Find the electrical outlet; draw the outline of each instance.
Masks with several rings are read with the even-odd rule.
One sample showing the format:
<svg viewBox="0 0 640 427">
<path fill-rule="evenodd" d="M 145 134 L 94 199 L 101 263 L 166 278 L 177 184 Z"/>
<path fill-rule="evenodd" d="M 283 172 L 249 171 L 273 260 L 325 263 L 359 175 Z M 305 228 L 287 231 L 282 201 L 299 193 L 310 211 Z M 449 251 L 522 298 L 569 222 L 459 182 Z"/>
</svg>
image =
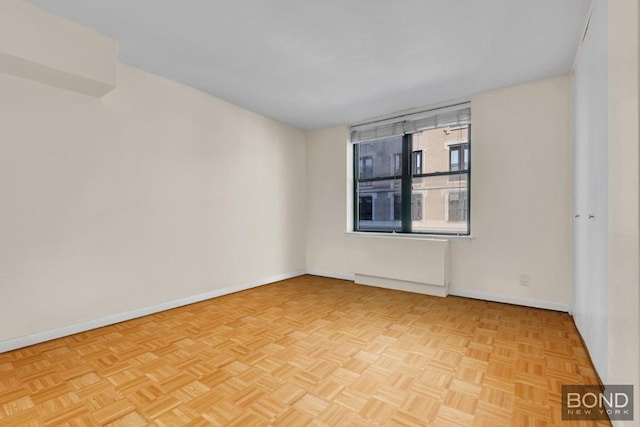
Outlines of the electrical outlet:
<svg viewBox="0 0 640 427">
<path fill-rule="evenodd" d="M 519 284 L 522 286 L 529 286 L 529 275 L 525 274 L 521 274 L 519 280 Z"/>
</svg>

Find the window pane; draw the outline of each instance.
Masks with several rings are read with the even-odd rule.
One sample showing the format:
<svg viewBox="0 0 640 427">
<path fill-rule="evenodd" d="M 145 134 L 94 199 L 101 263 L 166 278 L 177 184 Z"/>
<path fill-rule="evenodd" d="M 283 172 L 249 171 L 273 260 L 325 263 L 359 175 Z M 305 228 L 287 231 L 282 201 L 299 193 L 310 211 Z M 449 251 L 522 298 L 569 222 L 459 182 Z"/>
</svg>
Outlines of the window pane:
<svg viewBox="0 0 640 427">
<path fill-rule="evenodd" d="M 369 221 L 373 219 L 372 212 L 373 212 L 372 201 L 373 200 L 371 196 L 359 196 L 359 218 L 362 220 L 369 220 Z"/>
<path fill-rule="evenodd" d="M 401 220 L 400 216 L 401 204 L 401 179 L 391 179 L 371 182 L 361 182 L 357 184 L 358 206 L 358 216 L 356 220 L 356 230 L 382 231 L 401 231 Z"/>
<path fill-rule="evenodd" d="M 468 144 L 468 138 L 469 134 L 467 126 L 455 128 L 444 127 L 427 130 L 420 133 L 412 134 L 413 151 L 421 150 L 423 152 L 422 159 L 422 173 L 425 174 L 439 172 L 446 172 L 452 170 L 451 165 L 450 150 L 454 147 L 458 147 L 463 144 Z M 460 164 L 460 154 L 458 151 L 456 163 Z M 465 162 L 468 163 L 468 152 L 465 158 Z"/>
<path fill-rule="evenodd" d="M 397 175 L 398 163 L 402 156 L 395 156 L 402 152 L 402 136 L 395 137 L 357 144 L 357 150 L 359 174 L 359 179 L 377 178 L 384 177 L 392 177 Z"/>
<path fill-rule="evenodd" d="M 394 176 L 398 176 L 402 175 L 402 154 L 400 153 L 395 153 L 394 156 Z"/>
<path fill-rule="evenodd" d="M 468 210 L 467 193 L 468 173 L 461 173 L 454 176 L 437 176 L 414 178 L 412 186 L 412 231 L 417 232 L 444 233 L 457 233 L 464 234 L 468 233 Z M 414 198 L 419 195 L 422 200 L 422 215 L 419 219 L 414 211 Z"/>
<path fill-rule="evenodd" d="M 467 144 L 465 147 L 464 145 L 464 168 L 466 171 L 469 167 L 469 149 Z"/>
<path fill-rule="evenodd" d="M 359 167 L 358 165 L 359 173 L 359 179 L 373 178 L 373 162 L 371 156 L 361 156 L 359 160 Z"/>
<path fill-rule="evenodd" d="M 459 165 L 459 147 L 455 147 L 450 149 L 450 170 L 453 171 L 458 171 L 460 170 Z"/>
<path fill-rule="evenodd" d="M 416 150 L 418 151 L 413 151 L 412 156 L 412 173 L 413 175 L 417 175 L 422 174 L 422 170 L 423 152 L 422 150 Z"/>
<path fill-rule="evenodd" d="M 393 200 L 393 210 L 394 208 L 393 218 L 394 220 L 401 221 L 402 202 L 401 195 L 401 194 L 396 192 L 392 194 Z"/>
</svg>

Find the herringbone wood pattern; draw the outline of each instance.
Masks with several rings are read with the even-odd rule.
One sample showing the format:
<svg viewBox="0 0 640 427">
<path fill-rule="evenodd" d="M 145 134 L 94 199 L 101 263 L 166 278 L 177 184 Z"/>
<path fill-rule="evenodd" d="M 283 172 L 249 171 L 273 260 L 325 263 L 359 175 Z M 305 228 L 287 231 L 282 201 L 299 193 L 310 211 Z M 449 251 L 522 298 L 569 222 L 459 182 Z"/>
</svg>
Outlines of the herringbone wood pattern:
<svg viewBox="0 0 640 427">
<path fill-rule="evenodd" d="M 252 426 L 373 426 L 537 426 L 592 425 L 560 421 L 560 388 L 562 384 L 596 384 L 593 368 L 570 317 L 561 313 L 454 297 L 439 298 L 355 285 L 345 281 L 305 276 L 10 352 L 0 355 L 0 425 L 44 425 L 177 426 L 181 425 Z"/>
</svg>

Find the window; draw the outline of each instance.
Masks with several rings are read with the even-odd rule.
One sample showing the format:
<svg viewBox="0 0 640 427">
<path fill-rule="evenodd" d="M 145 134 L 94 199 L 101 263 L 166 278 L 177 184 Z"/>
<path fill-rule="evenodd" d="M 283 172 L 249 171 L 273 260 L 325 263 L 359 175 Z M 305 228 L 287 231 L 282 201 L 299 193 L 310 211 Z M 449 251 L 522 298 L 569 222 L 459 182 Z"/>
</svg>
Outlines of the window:
<svg viewBox="0 0 640 427">
<path fill-rule="evenodd" d="M 423 195 L 419 193 L 412 193 L 412 200 L 411 211 L 412 221 L 421 221 L 423 217 L 423 209 L 422 205 L 423 199 Z"/>
<path fill-rule="evenodd" d="M 467 170 L 469 165 L 469 148 L 468 144 L 458 144 L 456 145 L 451 145 L 449 148 L 449 162 L 450 166 L 448 170 L 453 171 Z"/>
<path fill-rule="evenodd" d="M 373 200 L 372 196 L 360 196 L 359 199 L 359 219 L 363 221 L 371 221 L 373 218 Z"/>
<path fill-rule="evenodd" d="M 468 235 L 470 231 L 470 168 L 471 126 L 469 103 L 352 127 L 351 134 L 354 157 L 354 203 L 354 231 Z"/>
<path fill-rule="evenodd" d="M 400 153 L 395 153 L 394 156 L 394 170 L 393 175 L 397 176 L 402 174 L 402 154 Z"/>
<path fill-rule="evenodd" d="M 423 151 L 421 150 L 417 150 L 419 151 L 413 151 L 412 156 L 412 170 L 414 175 L 418 175 L 422 174 L 422 157 Z"/>
<path fill-rule="evenodd" d="M 361 178 L 371 178 L 373 174 L 373 158 L 370 156 L 365 156 L 361 158 L 360 159 L 360 165 L 359 169 Z"/>
<path fill-rule="evenodd" d="M 393 197 L 393 219 L 396 220 L 401 220 L 401 198 L 399 194 L 394 194 Z"/>
<path fill-rule="evenodd" d="M 381 140 L 365 142 L 358 144 L 358 152 L 356 166 L 359 170 L 356 171 L 357 181 L 356 197 L 358 206 L 354 207 L 358 214 L 356 219 L 361 230 L 376 231 L 400 231 L 402 194 L 401 193 L 401 184 L 402 166 L 399 174 L 395 175 L 395 167 L 398 153 L 402 153 L 403 138 L 399 136 Z M 400 157 L 401 166 L 403 165 L 402 158 Z M 358 168 L 367 168 L 362 171 Z M 360 208 L 361 203 L 366 205 Z"/>
<path fill-rule="evenodd" d="M 453 192 L 448 194 L 447 216 L 447 220 L 451 222 L 454 221 L 467 221 L 467 191 L 460 191 L 458 192 Z"/>
</svg>

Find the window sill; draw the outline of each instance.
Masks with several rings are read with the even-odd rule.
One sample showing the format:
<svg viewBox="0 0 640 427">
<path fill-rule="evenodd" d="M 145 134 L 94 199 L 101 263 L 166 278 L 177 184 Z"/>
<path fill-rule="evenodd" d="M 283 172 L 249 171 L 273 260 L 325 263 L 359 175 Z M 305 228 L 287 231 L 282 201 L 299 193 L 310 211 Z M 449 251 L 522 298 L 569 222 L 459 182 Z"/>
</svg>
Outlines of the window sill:
<svg viewBox="0 0 640 427">
<path fill-rule="evenodd" d="M 402 239 L 407 239 L 414 240 L 412 239 L 439 241 L 447 240 L 454 241 L 469 241 L 475 239 L 475 237 L 471 235 L 463 235 L 463 236 L 440 234 L 412 234 L 398 233 L 376 232 L 367 232 L 347 231 L 344 235 L 350 236 L 379 238 Z"/>
</svg>

